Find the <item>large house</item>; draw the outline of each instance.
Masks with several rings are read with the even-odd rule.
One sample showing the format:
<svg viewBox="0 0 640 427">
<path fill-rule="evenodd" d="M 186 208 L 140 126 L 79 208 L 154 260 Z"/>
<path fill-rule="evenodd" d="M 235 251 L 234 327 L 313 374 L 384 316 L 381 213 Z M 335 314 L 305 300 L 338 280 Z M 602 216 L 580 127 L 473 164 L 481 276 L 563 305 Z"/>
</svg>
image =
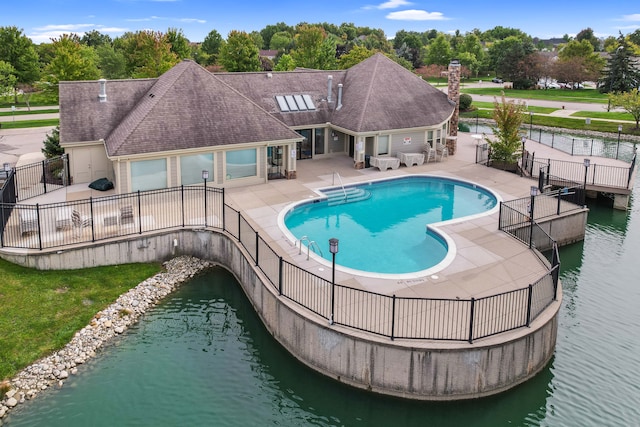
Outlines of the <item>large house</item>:
<svg viewBox="0 0 640 427">
<path fill-rule="evenodd" d="M 119 193 L 202 183 L 203 171 L 207 171 L 209 184 L 224 187 L 258 184 L 274 178 L 296 178 L 296 170 L 307 160 L 350 155 L 356 168 L 365 167 L 365 156 L 392 156 L 399 151 L 420 153 L 424 144 L 444 143 L 456 106 L 446 95 L 382 54 L 377 54 L 348 69 L 328 71 L 301 69 L 288 72 L 210 73 L 193 61 L 183 61 L 158 78 L 150 79 L 82 81 L 60 83 L 60 143 L 70 157 L 71 176 L 74 183 L 88 182 L 105 177 L 113 181 Z"/>
</svg>

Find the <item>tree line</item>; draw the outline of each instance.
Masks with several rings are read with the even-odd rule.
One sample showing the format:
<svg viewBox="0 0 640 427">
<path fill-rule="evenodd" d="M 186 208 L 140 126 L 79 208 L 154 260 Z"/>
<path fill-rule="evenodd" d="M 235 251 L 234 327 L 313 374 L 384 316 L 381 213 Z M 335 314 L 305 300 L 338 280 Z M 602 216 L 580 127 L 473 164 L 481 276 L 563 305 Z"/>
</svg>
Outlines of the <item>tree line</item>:
<svg viewBox="0 0 640 427">
<path fill-rule="evenodd" d="M 57 96 L 58 81 L 157 77 L 184 59 L 191 59 L 213 71 L 286 71 L 299 67 L 317 69 L 346 69 L 380 51 L 405 67 L 425 77 L 438 77 L 454 57 L 460 61 L 464 78 L 477 78 L 488 73 L 512 82 L 514 88 L 532 88 L 541 80 L 550 78 L 577 88 L 580 81 L 598 81 L 601 92 L 626 92 L 639 85 L 640 31 L 600 40 L 589 27 L 573 37 L 565 36 L 558 40 L 538 40 L 517 29 L 498 26 L 486 31 L 475 30 L 465 33 L 448 34 L 432 30 L 422 32 L 399 30 L 391 40 L 382 30 L 345 23 L 338 25 L 327 23 L 310 24 L 304 22 L 293 26 L 282 23 L 267 26 L 259 31 L 248 32 L 233 30 L 224 39 L 215 29 L 210 31 L 202 42 L 195 43 L 187 39 L 181 29 L 170 28 L 165 32 L 147 30 L 127 33 L 115 38 L 94 30 L 81 35 L 64 34 L 48 43 L 35 44 L 16 26 L 0 27 L 0 95 L 13 95 L 17 104 L 19 95 L 28 103 L 29 94 L 35 91 L 47 91 Z M 260 55 L 263 50 L 271 50 L 275 55 Z"/>
</svg>

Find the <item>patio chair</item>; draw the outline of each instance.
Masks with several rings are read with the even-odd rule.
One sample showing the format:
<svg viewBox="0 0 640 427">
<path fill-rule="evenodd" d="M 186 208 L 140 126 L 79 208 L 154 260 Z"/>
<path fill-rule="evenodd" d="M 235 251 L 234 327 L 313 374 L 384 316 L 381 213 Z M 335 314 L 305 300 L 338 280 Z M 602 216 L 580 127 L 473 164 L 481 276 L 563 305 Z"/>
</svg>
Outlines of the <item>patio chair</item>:
<svg viewBox="0 0 640 427">
<path fill-rule="evenodd" d="M 436 150 L 429 145 L 430 144 L 425 144 L 423 151 L 425 155 L 424 163 L 428 163 L 431 160 L 436 161 Z"/>
<path fill-rule="evenodd" d="M 448 149 L 446 146 L 446 145 L 440 143 L 436 143 L 436 149 L 435 147 L 436 153 L 436 154 L 440 156 L 440 160 L 441 160 L 445 157 L 449 158 L 448 157 Z"/>
<path fill-rule="evenodd" d="M 134 222 L 134 218 L 133 209 L 132 205 L 128 205 L 120 207 L 120 223 L 121 225 L 128 224 L 133 224 Z"/>
<path fill-rule="evenodd" d="M 83 233 L 84 228 L 92 226 L 92 218 L 86 215 L 80 213 L 77 209 L 73 209 L 72 215 L 71 215 L 74 231 L 74 236 L 79 236 Z"/>
</svg>

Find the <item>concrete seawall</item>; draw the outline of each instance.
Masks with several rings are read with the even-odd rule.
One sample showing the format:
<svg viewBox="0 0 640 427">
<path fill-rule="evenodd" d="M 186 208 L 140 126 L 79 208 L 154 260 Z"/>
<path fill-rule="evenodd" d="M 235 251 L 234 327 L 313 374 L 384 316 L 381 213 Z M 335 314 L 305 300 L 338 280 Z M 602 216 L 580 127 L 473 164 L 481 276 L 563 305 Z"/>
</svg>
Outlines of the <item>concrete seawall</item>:
<svg viewBox="0 0 640 427">
<path fill-rule="evenodd" d="M 420 400 L 448 400 L 474 398 L 501 392 L 527 380 L 544 368 L 553 355 L 557 333 L 557 314 L 562 301 L 555 301 L 530 326 L 476 341 L 475 343 L 393 340 L 334 325 L 287 299 L 279 297 L 277 291 L 264 277 L 237 242 L 227 234 L 202 230 L 170 230 L 159 233 L 132 237 L 128 239 L 48 252 L 33 251 L 26 254 L 22 251 L 2 250 L 1 256 L 11 262 L 38 269 L 71 269 L 136 262 L 163 261 L 179 255 L 191 255 L 218 263 L 231 271 L 236 277 L 254 308 L 273 337 L 299 360 L 313 369 L 334 379 L 356 387 L 384 394 Z"/>
</svg>

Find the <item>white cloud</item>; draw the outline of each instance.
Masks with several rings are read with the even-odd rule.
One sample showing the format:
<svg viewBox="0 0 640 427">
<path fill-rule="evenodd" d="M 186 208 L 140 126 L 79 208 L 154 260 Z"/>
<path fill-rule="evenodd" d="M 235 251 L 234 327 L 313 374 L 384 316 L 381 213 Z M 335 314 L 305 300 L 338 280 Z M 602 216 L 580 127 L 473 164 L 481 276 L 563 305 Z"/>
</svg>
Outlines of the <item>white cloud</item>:
<svg viewBox="0 0 640 427">
<path fill-rule="evenodd" d="M 35 28 L 34 27 L 34 32 L 27 36 L 35 43 L 49 43 L 53 39 L 59 38 L 64 34 L 75 34 L 81 37 L 88 31 L 96 30 L 104 34 L 121 34 L 130 30 L 128 28 L 114 27 L 107 27 L 102 25 L 90 24 L 53 24 Z"/>
<path fill-rule="evenodd" d="M 147 22 L 155 20 L 158 20 L 165 19 L 157 16 L 149 16 L 151 17 L 141 18 L 133 18 L 125 19 L 125 21 L 132 22 Z"/>
<path fill-rule="evenodd" d="M 192 18 L 182 18 L 178 20 L 179 22 L 188 23 L 198 23 L 203 24 L 207 22 L 208 21 L 200 19 Z"/>
<path fill-rule="evenodd" d="M 378 9 L 394 9 L 399 7 L 408 5 L 413 4 L 405 0 L 389 0 L 377 6 Z"/>
<path fill-rule="evenodd" d="M 429 12 L 422 10 L 405 10 L 403 11 L 393 12 L 389 13 L 386 17 L 388 19 L 395 20 L 420 21 L 449 20 L 440 12 Z"/>
<path fill-rule="evenodd" d="M 640 14 L 632 14 L 630 15 L 623 15 L 622 19 L 620 20 L 625 21 L 640 21 Z"/>
<path fill-rule="evenodd" d="M 55 24 L 51 25 L 47 25 L 40 27 L 33 28 L 34 30 L 39 32 L 56 31 L 68 32 L 73 31 L 89 28 L 95 27 L 95 24 Z"/>
<path fill-rule="evenodd" d="M 412 3 L 405 0 L 389 0 L 385 2 L 378 5 L 368 5 L 361 8 L 365 10 L 380 9 L 382 10 L 387 9 L 394 9 L 402 6 L 406 6 L 412 4 Z"/>
</svg>

